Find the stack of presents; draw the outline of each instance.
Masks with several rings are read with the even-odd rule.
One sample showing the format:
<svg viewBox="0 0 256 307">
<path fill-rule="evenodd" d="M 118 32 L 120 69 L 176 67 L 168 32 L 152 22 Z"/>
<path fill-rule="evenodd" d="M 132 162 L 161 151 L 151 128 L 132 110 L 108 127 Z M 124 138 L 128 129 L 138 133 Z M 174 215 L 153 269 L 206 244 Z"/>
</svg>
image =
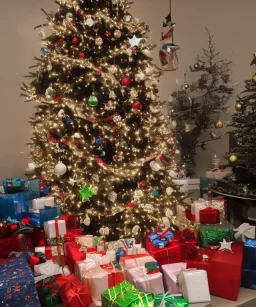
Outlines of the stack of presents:
<svg viewBox="0 0 256 307">
<path fill-rule="evenodd" d="M 21 177 L 18 182 L 8 182 L 4 194 L 0 194 L 0 306 L 20 307 L 55 306 L 60 305 L 74 307 L 90 306 L 117 307 L 139 306 L 148 307 L 178 306 L 182 307 L 191 306 L 197 303 L 210 302 L 212 295 L 235 301 L 238 297 L 240 286 L 256 289 L 256 250 L 255 227 L 248 224 L 243 224 L 235 230 L 226 220 L 226 205 L 224 199 L 194 201 L 185 213 L 194 226 L 180 231 L 172 231 L 168 229 L 147 233 L 145 239 L 145 247 L 137 243 L 133 238 L 107 242 L 103 238 L 82 234 L 82 229 L 78 228 L 76 214 L 61 215 L 59 207 L 54 205 L 54 198 L 50 196 L 39 197 L 42 190 L 37 181 L 26 182 L 26 187 Z"/>
</svg>

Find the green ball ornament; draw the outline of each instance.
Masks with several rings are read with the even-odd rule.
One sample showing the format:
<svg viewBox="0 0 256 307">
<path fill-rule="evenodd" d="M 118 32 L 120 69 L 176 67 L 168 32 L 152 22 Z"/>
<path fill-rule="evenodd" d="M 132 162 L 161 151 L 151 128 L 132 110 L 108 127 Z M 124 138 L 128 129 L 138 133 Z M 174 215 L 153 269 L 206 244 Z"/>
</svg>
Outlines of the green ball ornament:
<svg viewBox="0 0 256 307">
<path fill-rule="evenodd" d="M 89 97 L 88 103 L 90 106 L 94 106 L 93 107 L 98 105 L 98 98 L 96 96 L 92 95 Z"/>
<path fill-rule="evenodd" d="M 253 83 L 256 83 L 256 73 L 255 73 L 252 78 Z"/>
</svg>

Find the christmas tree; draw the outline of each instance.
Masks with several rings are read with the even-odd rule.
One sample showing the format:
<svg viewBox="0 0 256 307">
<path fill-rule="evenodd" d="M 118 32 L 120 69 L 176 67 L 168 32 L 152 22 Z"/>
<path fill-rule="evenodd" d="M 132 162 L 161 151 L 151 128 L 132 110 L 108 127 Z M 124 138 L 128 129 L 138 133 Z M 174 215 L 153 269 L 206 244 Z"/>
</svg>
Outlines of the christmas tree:
<svg viewBox="0 0 256 307">
<path fill-rule="evenodd" d="M 197 148 L 202 148 L 204 151 L 208 142 L 224 137 L 225 133 L 217 134 L 215 129 L 223 128 L 224 124 L 223 119 L 219 117 L 222 112 L 227 110 L 227 104 L 234 90 L 228 84 L 230 80 L 229 70 L 230 72 L 230 61 L 219 59 L 219 52 L 217 52 L 213 41 L 213 37 L 206 28 L 208 35 L 208 48 L 203 50 L 203 56 L 197 56 L 196 63 L 190 67 L 190 71 L 196 73 L 200 73 L 198 79 L 190 84 L 187 83 L 185 78 L 183 86 L 177 91 L 173 92 L 170 98 L 171 112 L 171 117 L 175 127 L 176 135 L 178 141 L 180 145 L 181 157 L 181 163 L 186 169 L 189 176 L 192 176 L 195 172 L 195 159 Z M 205 133 L 209 134 L 206 137 Z"/>
<path fill-rule="evenodd" d="M 149 28 L 143 23 L 139 23 L 128 11 L 130 1 L 122 0 L 75 0 L 57 0 L 59 7 L 57 14 L 46 14 L 52 34 L 46 37 L 41 29 L 42 42 L 41 57 L 35 57 L 37 71 L 29 73 L 33 80 L 29 85 L 23 84 L 22 90 L 28 101 L 33 99 L 38 102 L 35 116 L 30 120 L 33 130 L 33 135 L 29 144 L 32 158 L 35 164 L 35 175 L 48 184 L 63 212 L 77 214 L 90 232 L 107 234 L 108 219 L 112 216 L 119 216 L 111 231 L 126 237 L 161 227 L 164 221 L 166 225 L 176 223 L 175 211 L 177 204 L 181 202 L 181 196 L 172 182 L 170 174 L 175 167 L 176 141 L 167 125 L 168 121 L 160 114 L 163 104 L 158 101 L 157 92 L 159 70 L 152 62 L 150 54 L 154 46 L 148 43 Z M 90 228 L 90 223 L 97 220 L 94 225 L 96 229 Z"/>
<path fill-rule="evenodd" d="M 245 80 L 245 88 L 238 97 L 235 107 L 236 113 L 234 113 L 231 127 L 235 128 L 231 132 L 231 136 L 234 141 L 234 145 L 231 145 L 230 151 L 225 156 L 232 167 L 233 173 L 222 180 L 217 182 L 213 187 L 213 189 L 223 193 L 240 196 L 256 198 L 256 121 L 256 74 L 254 74 L 252 78 L 248 80 Z M 251 65 L 256 65 L 256 54 L 255 52 Z"/>
</svg>

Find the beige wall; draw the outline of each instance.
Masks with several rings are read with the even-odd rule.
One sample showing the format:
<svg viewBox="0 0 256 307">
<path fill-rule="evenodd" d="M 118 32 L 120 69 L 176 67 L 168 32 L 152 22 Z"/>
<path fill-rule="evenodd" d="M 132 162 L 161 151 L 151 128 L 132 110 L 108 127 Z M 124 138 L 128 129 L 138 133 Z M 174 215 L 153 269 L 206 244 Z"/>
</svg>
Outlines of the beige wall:
<svg viewBox="0 0 256 307">
<path fill-rule="evenodd" d="M 33 114 L 33 104 L 29 103 L 25 104 L 19 96 L 21 83 L 24 75 L 28 72 L 28 66 L 33 64 L 33 57 L 39 54 L 40 42 L 37 33 L 32 27 L 45 21 L 44 14 L 39 10 L 42 6 L 48 11 L 56 7 L 53 0 L 14 0 L 10 1 L 2 1 L 0 24 L 0 33 L 2 40 L 0 51 L 1 68 L 0 73 L 1 108 L 0 117 L 1 144 L 0 157 L 0 179 L 9 176 L 22 175 L 28 160 L 26 143 L 29 139 L 30 129 L 27 118 Z M 256 0 L 173 0 L 173 17 L 177 25 L 175 38 L 181 49 L 179 53 L 181 65 L 177 72 L 166 73 L 162 78 L 160 88 L 161 100 L 167 99 L 171 91 L 177 88 L 175 77 L 182 78 L 184 72 L 194 61 L 195 56 L 200 52 L 202 47 L 207 45 L 207 37 L 203 27 L 207 26 L 215 37 L 218 48 L 222 55 L 233 60 L 232 78 L 235 83 L 251 76 L 254 70 L 248 66 L 252 52 L 256 51 L 255 24 Z M 134 0 L 132 11 L 134 15 L 149 24 L 153 32 L 153 43 L 160 45 L 160 28 L 164 17 L 168 12 L 168 0 Z M 198 173 L 202 175 L 208 166 L 214 153 L 221 155 L 227 150 L 227 139 L 209 146 L 207 152 L 199 152 L 198 159 Z M 237 92 L 242 89 L 242 84 L 236 87 Z M 158 62 L 157 49 L 154 56 Z M 231 103 L 234 103 L 235 97 Z"/>
</svg>

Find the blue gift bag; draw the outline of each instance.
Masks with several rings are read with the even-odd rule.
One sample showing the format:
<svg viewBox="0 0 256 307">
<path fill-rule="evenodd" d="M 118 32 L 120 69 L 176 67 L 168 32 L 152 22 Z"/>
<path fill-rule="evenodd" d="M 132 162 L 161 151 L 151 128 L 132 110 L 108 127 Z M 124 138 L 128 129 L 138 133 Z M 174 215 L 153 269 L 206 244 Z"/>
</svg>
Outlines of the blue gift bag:
<svg viewBox="0 0 256 307">
<path fill-rule="evenodd" d="M 23 257 L 17 257 L 5 263 L 0 263 L 0 307 L 40 307 L 40 303 L 38 297 L 34 280 L 34 276 L 28 263 Z"/>
<path fill-rule="evenodd" d="M 241 285 L 243 287 L 252 289 L 256 290 L 256 271 L 250 270 L 242 270 L 242 274 Z"/>
<path fill-rule="evenodd" d="M 256 240 L 249 240 L 244 244 L 243 251 L 243 264 L 242 269 L 256 271 Z"/>
<path fill-rule="evenodd" d="M 23 213 L 23 217 L 31 217 L 31 221 L 30 223 L 35 226 L 38 227 L 42 226 L 47 221 L 55 219 L 55 218 L 60 216 L 60 207 L 58 206 L 56 206 L 51 208 L 51 207 L 43 209 L 37 210 L 39 212 L 33 212 Z"/>
<path fill-rule="evenodd" d="M 33 191 L 30 191 L 26 192 L 11 194 L 0 194 L 0 219 L 6 219 L 9 217 L 13 218 L 11 219 L 21 220 L 23 211 L 24 212 L 28 212 L 29 210 L 29 205 L 30 201 L 38 197 L 37 193 Z"/>
</svg>

